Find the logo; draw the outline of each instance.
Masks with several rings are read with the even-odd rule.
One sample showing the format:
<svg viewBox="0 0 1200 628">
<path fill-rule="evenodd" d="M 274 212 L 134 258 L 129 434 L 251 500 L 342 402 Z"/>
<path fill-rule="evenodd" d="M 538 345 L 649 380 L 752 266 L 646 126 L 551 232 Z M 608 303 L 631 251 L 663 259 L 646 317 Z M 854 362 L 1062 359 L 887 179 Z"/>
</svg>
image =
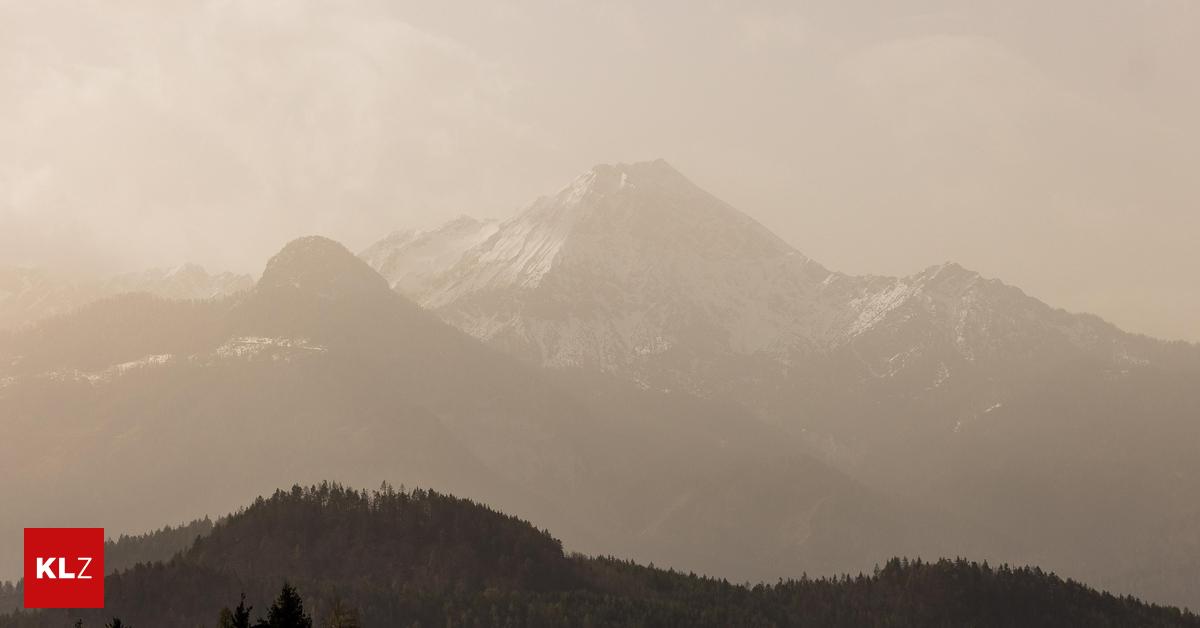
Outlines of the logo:
<svg viewBox="0 0 1200 628">
<path fill-rule="evenodd" d="M 40 608 L 104 608 L 104 533 L 102 528 L 25 528 L 24 536 L 24 607 L 29 609 Z"/>
</svg>

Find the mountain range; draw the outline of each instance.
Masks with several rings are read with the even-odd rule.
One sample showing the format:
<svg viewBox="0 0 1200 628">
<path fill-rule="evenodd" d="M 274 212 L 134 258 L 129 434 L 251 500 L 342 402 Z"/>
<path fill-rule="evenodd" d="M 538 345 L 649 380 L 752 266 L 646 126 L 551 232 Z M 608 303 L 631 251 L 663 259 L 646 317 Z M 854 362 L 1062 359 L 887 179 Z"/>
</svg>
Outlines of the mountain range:
<svg viewBox="0 0 1200 628">
<path fill-rule="evenodd" d="M 0 526 L 14 539 L 21 527 L 91 523 L 112 530 L 143 530 L 146 521 L 176 521 L 230 510 L 272 486 L 329 476 L 364 484 L 388 480 L 452 491 L 522 511 L 540 526 L 554 527 L 575 550 L 636 557 L 699 571 L 759 577 L 810 570 L 823 573 L 851 564 L 867 570 L 882 557 L 918 549 L 917 540 L 930 535 L 894 503 L 806 453 L 789 435 L 735 406 L 637 386 L 602 373 L 546 371 L 492 350 L 390 290 L 384 279 L 338 243 L 312 236 L 292 242 L 270 259 L 254 289 L 223 300 L 171 301 L 140 293 L 105 299 L 23 331 L 0 334 L 0 414 L 10 438 L 0 439 L 0 453 L 13 470 L 0 478 L 0 496 L 24 507 L 0 512 Z M 19 548 L 4 545 L 0 562 L 14 572 Z M 50 499 L 37 487 L 60 487 Z"/>
<path fill-rule="evenodd" d="M 648 389 L 678 391 L 743 407 L 758 419 L 804 442 L 805 450 L 879 492 L 962 518 L 953 528 L 994 530 L 998 540 L 967 532 L 973 552 L 1054 566 L 1069 573 L 1120 581 L 1133 571 L 1186 562 L 1193 579 L 1200 549 L 1200 513 L 1192 496 L 1200 495 L 1200 465 L 1193 454 L 1200 441 L 1200 347 L 1127 333 L 1093 315 L 1068 313 L 951 262 L 906 277 L 854 276 L 829 270 L 661 161 L 598 166 L 503 223 L 461 218 L 436 231 L 392 235 L 361 254 L 391 285 L 456 327 L 525 362 L 557 370 L 605 372 Z"/>
<path fill-rule="evenodd" d="M 182 301 L 140 292 L 109 297 L 0 335 L 0 454 L 14 470 L 0 477 L 0 497 L 23 506 L 0 513 L 0 534 L 15 539 L 19 527 L 92 524 L 125 531 L 232 510 L 274 487 L 334 478 L 357 486 L 391 482 L 431 487 L 495 504 L 556 531 L 570 550 L 611 554 L 743 581 L 870 570 L 895 555 L 950 556 L 1040 566 L 1091 584 L 1165 603 L 1200 607 L 1200 419 L 1200 347 L 1127 334 L 1094 316 L 1059 311 L 1000 282 L 948 263 L 908 277 L 858 277 L 827 270 L 747 216 L 694 185 L 664 161 L 598 166 L 507 221 L 456 220 L 440 230 L 394 233 L 357 256 L 321 236 L 294 240 L 271 259 L 254 286 L 222 297 Z M 0 545 L 0 567 L 13 572 L 19 552 Z"/>
<path fill-rule="evenodd" d="M 597 166 L 551 197 L 545 197 L 503 224 L 462 217 L 431 233 L 397 232 L 370 247 L 360 255 L 399 290 L 471 334 L 543 365 L 659 373 L 674 362 L 711 360 L 714 355 L 763 355 L 785 365 L 791 360 L 858 347 L 863 366 L 875 377 L 928 377 L 929 383 L 954 379 L 957 365 L 1063 354 L 1095 356 L 1119 367 L 1151 360 L 1158 347 L 1145 339 L 1123 333 L 1096 317 L 1058 311 L 1013 288 L 948 262 L 908 277 L 851 276 L 825 269 L 744 214 L 695 186 L 665 161 Z M 718 384 L 699 379 L 688 386 L 704 393 Z M 881 335 L 892 339 L 888 346 L 876 346 Z M 929 364 L 933 356 L 950 362 Z"/>
</svg>

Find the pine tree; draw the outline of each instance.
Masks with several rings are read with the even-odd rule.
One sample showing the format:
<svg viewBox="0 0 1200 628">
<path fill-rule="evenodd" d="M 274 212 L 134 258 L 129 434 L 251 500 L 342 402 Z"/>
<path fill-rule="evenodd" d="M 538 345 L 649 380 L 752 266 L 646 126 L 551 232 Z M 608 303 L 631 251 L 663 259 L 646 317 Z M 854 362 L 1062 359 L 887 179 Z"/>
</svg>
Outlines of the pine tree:
<svg viewBox="0 0 1200 628">
<path fill-rule="evenodd" d="M 254 607 L 247 607 L 245 601 L 245 594 L 242 592 L 239 604 L 232 612 L 227 607 L 222 609 L 219 617 L 218 628 L 251 628 L 250 619 L 250 612 Z"/>
<path fill-rule="evenodd" d="M 279 596 L 268 611 L 268 616 L 265 622 L 260 621 L 259 626 L 263 628 L 313 628 L 312 619 L 304 610 L 303 601 L 293 586 L 285 582 Z"/>
<path fill-rule="evenodd" d="M 250 612 L 253 607 L 247 607 L 245 603 L 245 594 L 242 593 L 238 607 L 233 611 L 233 628 L 250 628 Z"/>
</svg>

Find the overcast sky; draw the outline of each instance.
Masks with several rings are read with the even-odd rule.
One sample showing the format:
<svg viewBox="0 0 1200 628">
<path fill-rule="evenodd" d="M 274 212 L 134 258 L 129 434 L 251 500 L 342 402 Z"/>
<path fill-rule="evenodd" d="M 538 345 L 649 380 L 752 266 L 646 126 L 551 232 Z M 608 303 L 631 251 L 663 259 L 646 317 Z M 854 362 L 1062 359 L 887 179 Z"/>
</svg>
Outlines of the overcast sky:
<svg viewBox="0 0 1200 628">
<path fill-rule="evenodd" d="M 1193 0 L 835 0 L 776 2 L 661 1 L 217 2 L 0 0 L 0 263 L 114 270 L 196 261 L 215 269 L 258 271 L 268 255 L 294 236 L 321 232 L 358 249 L 395 228 L 433 226 L 458 214 L 505 217 L 596 163 L 665 158 L 701 185 L 765 223 L 808 255 L 834 269 L 856 273 L 907 274 L 948 259 L 1007 281 L 1055 305 L 1099 314 L 1133 331 L 1200 341 L 1200 4 Z"/>
</svg>

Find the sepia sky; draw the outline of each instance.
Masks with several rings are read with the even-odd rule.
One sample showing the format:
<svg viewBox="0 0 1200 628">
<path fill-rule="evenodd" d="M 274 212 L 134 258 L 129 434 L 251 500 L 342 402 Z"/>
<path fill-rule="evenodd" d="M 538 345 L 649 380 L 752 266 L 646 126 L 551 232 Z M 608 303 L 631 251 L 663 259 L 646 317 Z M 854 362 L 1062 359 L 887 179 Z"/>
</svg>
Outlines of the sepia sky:
<svg viewBox="0 0 1200 628">
<path fill-rule="evenodd" d="M 856 273 L 907 274 L 948 259 L 1006 281 L 1055 305 L 1099 314 L 1129 330 L 1200 341 L 1200 4 L 1193 0 L 833 0 L 773 2 L 615 0 L 380 2 L 85 0 L 0 0 L 0 263 L 105 271 L 199 262 L 211 268 L 257 272 L 270 254 L 295 235 L 321 232 L 358 250 L 394 228 L 432 226 L 462 213 L 503 218 L 596 163 L 665 158 L 700 185 L 749 213 L 829 268 Z"/>
</svg>

